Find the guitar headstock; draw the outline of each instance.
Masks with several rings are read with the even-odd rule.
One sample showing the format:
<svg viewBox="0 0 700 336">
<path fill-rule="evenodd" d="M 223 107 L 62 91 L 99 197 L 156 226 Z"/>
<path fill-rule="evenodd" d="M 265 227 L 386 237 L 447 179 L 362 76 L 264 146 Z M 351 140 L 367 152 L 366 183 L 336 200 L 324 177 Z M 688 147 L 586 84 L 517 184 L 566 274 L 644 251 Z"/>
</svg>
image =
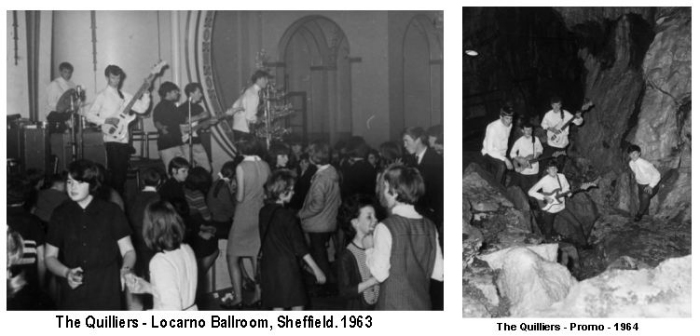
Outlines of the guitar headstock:
<svg viewBox="0 0 700 336">
<path fill-rule="evenodd" d="M 580 109 L 580 111 L 586 111 L 594 106 L 594 104 L 589 98 L 585 98 L 583 103 Z"/>
<path fill-rule="evenodd" d="M 164 67 L 168 65 L 169 64 L 165 61 L 161 60 L 160 62 L 153 66 L 150 72 L 150 74 L 155 75 L 161 72 Z"/>
<path fill-rule="evenodd" d="M 598 186 L 598 182 L 599 182 L 601 178 L 599 175 L 599 177 L 594 180 L 594 181 L 583 183 L 582 184 L 580 187 L 581 190 L 587 190 Z"/>
</svg>

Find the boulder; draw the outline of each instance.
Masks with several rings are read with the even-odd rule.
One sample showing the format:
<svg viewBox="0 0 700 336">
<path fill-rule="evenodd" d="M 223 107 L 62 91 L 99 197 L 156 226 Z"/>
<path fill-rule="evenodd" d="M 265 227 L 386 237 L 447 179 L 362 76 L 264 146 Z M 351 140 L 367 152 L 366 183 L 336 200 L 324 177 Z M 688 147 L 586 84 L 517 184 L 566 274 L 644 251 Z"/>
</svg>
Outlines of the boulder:
<svg viewBox="0 0 700 336">
<path fill-rule="evenodd" d="M 555 317 L 600 318 L 612 317 L 623 318 L 665 317 L 691 317 L 692 297 L 691 293 L 692 257 L 686 256 L 679 258 L 673 258 L 665 261 L 653 269 L 629 270 L 614 269 L 578 283 L 571 288 L 566 298 L 543 309 L 531 312 L 530 316 L 536 316 L 540 318 Z"/>
<path fill-rule="evenodd" d="M 565 267 L 556 262 L 556 254 L 558 247 L 555 243 L 535 248 L 529 247 L 515 247 L 502 252 L 502 256 L 495 256 L 489 263 L 490 267 L 500 266 L 501 272 L 497 282 L 500 293 L 510 301 L 510 315 L 514 317 L 534 316 L 530 312 L 546 308 L 566 297 L 570 288 L 577 282 Z M 540 251 L 541 255 L 534 251 Z"/>
</svg>

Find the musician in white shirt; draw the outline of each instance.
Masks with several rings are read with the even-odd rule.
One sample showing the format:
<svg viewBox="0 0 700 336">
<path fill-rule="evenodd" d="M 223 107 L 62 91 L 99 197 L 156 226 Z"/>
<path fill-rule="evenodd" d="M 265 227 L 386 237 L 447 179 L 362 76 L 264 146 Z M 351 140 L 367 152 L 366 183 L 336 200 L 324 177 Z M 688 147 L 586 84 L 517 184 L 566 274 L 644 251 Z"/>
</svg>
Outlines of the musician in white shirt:
<svg viewBox="0 0 700 336">
<path fill-rule="evenodd" d="M 542 177 L 536 184 L 529 189 L 528 195 L 538 200 L 548 202 L 553 201 L 551 197 L 547 195 L 558 189 L 560 190 L 559 193 L 567 193 L 570 189 L 570 185 L 565 175 L 558 173 L 556 162 L 552 160 L 548 162 L 546 170 L 547 174 Z M 544 236 L 546 241 L 553 241 L 555 236 L 554 221 L 559 214 L 567 216 L 569 220 L 573 219 L 574 223 L 578 223 L 573 214 L 566 210 L 566 197 L 562 197 L 559 204 L 555 199 L 549 207 L 542 211 L 542 219 L 540 223 L 540 228 Z M 585 244 L 585 238 L 579 237 L 578 244 Z M 579 224 L 579 228 L 582 226 Z"/>
<path fill-rule="evenodd" d="M 562 109 L 562 103 L 561 98 L 555 96 L 550 99 L 552 110 L 548 111 L 543 118 L 541 125 L 543 129 L 547 131 L 547 146 L 545 147 L 543 155 L 550 156 L 555 152 L 565 149 L 569 143 L 568 135 L 570 129 L 568 125 L 562 129 L 562 126 L 570 120 L 575 125 L 580 126 L 583 122 L 580 111 L 573 115 L 567 111 Z M 556 158 L 549 159 L 558 161 L 558 167 L 561 171 L 564 167 L 566 157 L 565 155 L 561 155 Z"/>
<path fill-rule="evenodd" d="M 251 132 L 250 126 L 258 121 L 257 116 L 261 98 L 261 91 L 266 88 L 269 80 L 272 76 L 268 73 L 262 70 L 258 70 L 252 75 L 251 79 L 252 85 L 246 89 L 243 93 L 234 103 L 231 109 L 236 110 L 242 110 L 233 114 L 233 124 L 234 136 L 238 132 L 247 133 Z"/>
<path fill-rule="evenodd" d="M 124 107 L 132 100 L 133 96 L 120 90 L 123 78 L 126 76 L 120 66 L 110 65 L 105 68 L 105 75 L 108 86 L 96 96 L 95 100 L 85 116 L 88 121 L 100 125 L 107 124 L 118 125 L 120 121 L 120 116 Z M 107 167 L 111 174 L 111 186 L 123 196 L 124 185 L 130 156 L 133 149 L 129 142 L 128 126 L 126 137 L 119 139 L 106 135 L 103 138 L 105 145 L 107 156 Z M 150 105 L 150 95 L 147 90 L 133 105 L 131 110 L 141 114 L 146 112 Z"/>
<path fill-rule="evenodd" d="M 513 109 L 509 106 L 505 106 L 501 109 L 499 119 L 492 122 L 487 126 L 482 148 L 481 152 L 486 162 L 486 170 L 494 173 L 497 182 L 504 184 L 504 178 L 506 169 L 513 169 L 512 163 L 507 157 L 508 140 L 511 132 L 513 117 Z"/>
<path fill-rule="evenodd" d="M 56 111 L 57 104 L 61 97 L 67 90 L 75 88 L 76 86 L 71 80 L 74 69 L 71 63 L 63 62 L 59 66 L 59 72 L 60 76 L 54 79 L 47 87 L 47 104 L 45 108 L 46 117 L 51 112 Z"/>
<path fill-rule="evenodd" d="M 629 165 L 635 176 L 638 188 L 639 206 L 637 213 L 634 218 L 635 222 L 639 221 L 648 211 L 650 200 L 658 191 L 661 176 L 658 170 L 648 161 L 640 157 L 641 153 L 641 148 L 635 144 L 628 147 L 628 154 L 630 158 Z"/>
<path fill-rule="evenodd" d="M 526 122 L 521 125 L 523 135 L 514 144 L 510 152 L 510 156 L 513 161 L 517 161 L 524 167 L 522 171 L 514 173 L 512 184 L 517 185 L 526 193 L 537 182 L 539 170 L 539 163 L 536 161 L 529 164 L 527 157 L 531 155 L 533 159 L 537 159 L 542 154 L 543 150 L 542 144 L 538 138 L 533 136 L 533 125 Z"/>
</svg>

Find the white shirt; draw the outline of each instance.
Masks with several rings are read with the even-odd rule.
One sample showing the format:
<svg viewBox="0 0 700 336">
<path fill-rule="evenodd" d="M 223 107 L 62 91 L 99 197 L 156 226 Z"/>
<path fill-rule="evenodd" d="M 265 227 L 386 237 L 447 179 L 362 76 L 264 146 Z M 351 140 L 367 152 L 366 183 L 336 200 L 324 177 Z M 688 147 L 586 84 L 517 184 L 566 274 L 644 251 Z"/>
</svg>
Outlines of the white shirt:
<svg viewBox="0 0 700 336">
<path fill-rule="evenodd" d="M 260 101 L 259 93 L 261 89 L 257 84 L 253 84 L 245 90 L 243 94 L 234 103 L 232 107 L 234 109 L 242 108 L 246 109 L 242 112 L 235 113 L 233 117 L 233 129 L 247 133 L 251 132 L 250 131 L 248 124 L 253 123 L 257 121 L 257 112 Z"/>
<path fill-rule="evenodd" d="M 508 126 L 504 125 L 500 118 L 487 125 L 486 132 L 481 153 L 485 155 L 486 154 L 498 160 L 505 161 L 508 147 L 508 140 L 511 132 L 512 124 Z"/>
<path fill-rule="evenodd" d="M 67 81 L 62 77 L 58 77 L 51 82 L 47 87 L 47 104 L 45 107 L 45 111 L 47 115 L 56 109 L 56 106 L 63 93 L 72 88 L 74 88 L 77 86 L 71 81 Z"/>
<path fill-rule="evenodd" d="M 523 136 L 516 141 L 511 149 L 510 154 L 510 158 L 521 157 L 527 157 L 528 155 L 532 155 L 535 157 L 534 153 L 538 153 L 538 155 L 543 152 L 543 148 L 540 141 L 537 137 L 531 136 L 529 139 Z M 531 167 L 525 169 L 520 172 L 520 174 L 527 175 L 533 175 L 539 173 L 539 162 L 531 163 Z M 534 146 L 532 141 L 533 137 L 535 140 Z"/>
<path fill-rule="evenodd" d="M 566 178 L 563 174 L 557 173 L 558 179 L 547 174 L 528 191 L 528 195 L 542 201 L 546 199 L 544 193 L 550 193 L 556 189 L 561 188 L 561 192 L 565 192 L 570 190 L 570 186 Z M 557 213 L 565 209 L 566 196 L 564 197 L 561 204 L 553 205 L 546 211 L 550 213 Z"/>
<path fill-rule="evenodd" d="M 383 282 L 388 278 L 391 266 L 390 262 L 392 243 L 392 237 L 390 232 L 384 223 L 378 223 L 374 230 L 373 237 L 373 241 L 374 247 L 366 250 L 367 260 L 367 264 L 371 273 L 379 282 Z M 442 251 L 439 244 L 439 238 L 436 234 L 436 239 L 435 243 L 437 247 L 434 266 L 432 271 L 431 278 L 442 282 L 444 276 Z M 419 219 L 423 217 L 416 212 L 413 206 L 405 204 L 399 204 L 391 209 L 392 214 L 413 219 Z"/>
<path fill-rule="evenodd" d="M 652 188 L 656 187 L 660 180 L 660 173 L 651 163 L 644 159 L 639 158 L 635 161 L 629 160 L 629 165 L 633 172 L 635 176 L 636 182 L 641 185 L 648 185 Z"/>
<path fill-rule="evenodd" d="M 122 111 L 124 105 L 128 104 L 134 96 L 122 91 L 123 99 L 119 96 L 118 90 L 110 86 L 108 86 L 96 96 L 95 100 L 85 116 L 88 121 L 100 125 L 104 124 L 107 118 L 111 118 L 118 117 Z M 136 101 L 132 107 L 132 111 L 139 113 L 145 113 L 150 104 L 150 95 L 144 94 L 140 99 Z M 119 140 L 114 140 L 110 137 L 104 136 L 103 138 L 105 142 L 115 142 L 128 143 L 129 137 Z"/>
<path fill-rule="evenodd" d="M 572 114 L 565 110 L 562 110 L 565 117 L 561 118 L 561 113 L 550 110 L 545 115 L 541 123 L 542 128 L 546 130 L 551 127 L 558 128 L 572 118 L 575 119 L 571 122 L 576 125 L 581 125 L 583 122 L 583 118 L 575 118 Z M 551 140 L 555 133 L 548 131 L 547 132 L 548 145 L 552 147 L 561 148 L 565 148 L 569 143 L 568 137 L 569 131 L 569 125 L 558 135 L 556 142 Z"/>
<path fill-rule="evenodd" d="M 170 310 L 174 311 L 191 310 L 196 310 L 195 301 L 197 285 L 197 266 L 195 256 L 193 251 L 188 245 L 183 243 L 177 250 L 156 253 L 151 260 L 149 266 L 153 296 L 153 310 Z"/>
<path fill-rule="evenodd" d="M 417 164 L 419 164 L 421 163 L 424 156 L 427 151 L 428 147 L 424 147 L 422 151 L 420 153 L 416 153 Z"/>
</svg>

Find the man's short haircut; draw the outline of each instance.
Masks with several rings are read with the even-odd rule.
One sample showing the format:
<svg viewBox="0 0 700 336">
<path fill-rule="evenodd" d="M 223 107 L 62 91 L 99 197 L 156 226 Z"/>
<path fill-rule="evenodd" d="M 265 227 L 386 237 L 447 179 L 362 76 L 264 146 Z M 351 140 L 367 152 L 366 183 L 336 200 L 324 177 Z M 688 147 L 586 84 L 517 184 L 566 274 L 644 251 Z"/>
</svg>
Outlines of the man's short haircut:
<svg viewBox="0 0 700 336">
<path fill-rule="evenodd" d="M 550 167 L 554 167 L 558 169 L 557 163 L 555 159 L 554 161 L 553 158 L 551 161 L 550 159 L 546 165 L 546 169 L 549 169 Z"/>
<path fill-rule="evenodd" d="M 203 92 L 203 89 L 200 83 L 196 82 L 192 82 L 192 83 L 187 84 L 184 89 L 185 94 L 188 96 L 193 93 L 198 89 L 202 92 Z"/>
<path fill-rule="evenodd" d="M 113 76 L 119 75 L 122 80 L 126 77 L 124 72 L 119 66 L 115 65 L 108 65 L 105 69 L 104 73 L 106 78 L 107 77 L 111 76 L 109 75 L 115 75 Z"/>
<path fill-rule="evenodd" d="M 63 62 L 59 64 L 59 71 L 61 71 L 65 69 L 70 71 L 73 72 L 74 70 L 74 68 L 72 64 L 68 62 Z"/>
<path fill-rule="evenodd" d="M 534 130 L 534 126 L 529 122 L 526 121 L 521 124 L 521 128 L 526 129 L 524 128 L 529 128 Z"/>
<path fill-rule="evenodd" d="M 408 167 L 398 164 L 393 164 L 386 169 L 382 175 L 381 181 L 388 183 L 389 191 L 397 195 L 397 201 L 403 203 L 413 205 L 425 194 L 425 187 L 423 178 L 420 173 L 416 168 Z"/>
<path fill-rule="evenodd" d="M 509 105 L 505 105 L 501 107 L 500 112 L 500 116 L 503 117 L 513 117 L 514 113 L 514 110 L 512 106 Z"/>
<path fill-rule="evenodd" d="M 317 165 L 325 165 L 329 163 L 331 156 L 331 152 L 329 144 L 325 141 L 321 140 L 316 140 L 309 146 L 308 150 L 310 159 Z"/>
<path fill-rule="evenodd" d="M 639 152 L 641 155 L 641 148 L 637 145 L 633 144 L 629 146 L 627 150 L 627 153 L 630 154 L 634 152 Z"/>
<path fill-rule="evenodd" d="M 68 168 L 68 173 L 72 179 L 79 182 L 88 183 L 89 185 L 90 194 L 94 196 L 99 190 L 102 185 L 102 177 L 99 170 L 98 166 L 94 162 L 87 160 L 78 160 L 71 163 Z"/>
<path fill-rule="evenodd" d="M 168 175 L 172 175 L 172 171 L 174 170 L 176 171 L 182 168 L 189 168 L 189 162 L 185 159 L 181 157 L 175 157 L 169 162 L 168 167 Z"/>
<path fill-rule="evenodd" d="M 183 220 L 173 206 L 166 201 L 157 201 L 147 205 L 145 210 L 142 234 L 147 247 L 157 252 L 174 250 L 180 247 L 185 235 L 185 228 Z"/>
<path fill-rule="evenodd" d="M 184 187 L 190 190 L 195 190 L 199 191 L 206 197 L 207 194 L 212 184 L 212 179 L 211 175 L 205 168 L 197 166 L 189 170 L 188 175 L 184 183 Z"/>
<path fill-rule="evenodd" d="M 266 202 L 273 203 L 279 200 L 280 196 L 289 190 L 289 189 L 294 187 L 295 181 L 295 174 L 291 170 L 285 169 L 279 169 L 272 173 L 270 177 L 266 182 L 264 188 L 265 188 Z"/>
<path fill-rule="evenodd" d="M 427 134 L 422 127 L 409 127 L 404 130 L 403 135 L 407 135 L 412 139 L 415 141 L 416 139 L 420 139 L 421 143 L 427 146 L 428 144 L 428 136 Z"/>
<path fill-rule="evenodd" d="M 561 97 L 555 95 L 550 98 L 550 104 L 561 103 L 562 103 L 562 101 Z"/>
<path fill-rule="evenodd" d="M 162 179 L 161 173 L 156 169 L 154 168 L 147 168 L 142 175 L 142 177 L 145 186 L 157 187 L 160 183 Z"/>
<path fill-rule="evenodd" d="M 441 125 L 434 125 L 430 127 L 429 127 L 426 132 L 427 132 L 428 136 L 432 136 L 438 138 L 442 137 L 443 135 L 443 126 Z"/>
<path fill-rule="evenodd" d="M 161 84 L 158 90 L 158 93 L 161 98 L 165 98 L 166 95 L 172 91 L 178 91 L 179 93 L 179 87 L 175 84 L 169 81 L 166 81 Z"/>
<path fill-rule="evenodd" d="M 259 80 L 257 79 L 264 78 L 271 79 L 272 77 L 269 73 L 263 70 L 256 70 L 251 77 L 251 82 L 253 83 L 255 83 Z"/>
<path fill-rule="evenodd" d="M 50 188 L 59 183 L 65 183 L 66 181 L 67 175 L 66 171 L 61 173 L 53 174 L 47 178 L 45 185 L 49 188 Z"/>
<path fill-rule="evenodd" d="M 369 150 L 369 147 L 363 137 L 359 136 L 352 136 L 346 144 L 346 151 L 350 157 L 359 158 L 365 158 Z"/>
</svg>

